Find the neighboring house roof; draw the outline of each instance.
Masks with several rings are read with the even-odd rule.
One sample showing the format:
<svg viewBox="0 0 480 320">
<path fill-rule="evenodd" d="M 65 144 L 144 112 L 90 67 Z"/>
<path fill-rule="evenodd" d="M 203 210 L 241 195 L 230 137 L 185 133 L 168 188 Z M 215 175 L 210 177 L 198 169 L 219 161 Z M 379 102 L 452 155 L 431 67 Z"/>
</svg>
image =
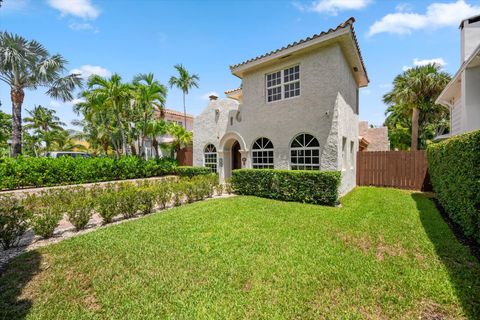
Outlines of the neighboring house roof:
<svg viewBox="0 0 480 320">
<path fill-rule="evenodd" d="M 441 104 L 450 107 L 452 104 L 452 100 L 460 97 L 461 91 L 461 81 L 462 73 L 466 70 L 464 69 L 480 66 L 480 44 L 473 52 L 467 60 L 461 65 L 459 69 L 451 80 L 447 85 L 439 96 L 436 101 L 437 104 Z"/>
<path fill-rule="evenodd" d="M 378 127 L 370 128 L 367 121 L 359 121 L 359 130 L 360 150 L 366 149 L 369 151 L 386 151 L 390 150 L 390 145 L 388 137 L 388 127 Z"/>
<path fill-rule="evenodd" d="M 235 100 L 241 100 L 243 95 L 243 93 L 242 88 L 238 88 L 234 89 L 228 90 L 224 92 L 227 96 L 228 97 Z"/>
<path fill-rule="evenodd" d="M 183 118 L 184 114 L 185 113 L 171 109 L 164 109 L 165 114 L 169 114 L 173 115 L 182 116 Z M 194 116 L 193 115 L 187 114 L 187 118 L 192 118 L 193 120 Z"/>
<path fill-rule="evenodd" d="M 355 19 L 352 17 L 339 25 L 334 29 L 329 29 L 328 31 L 320 33 L 292 43 L 279 49 L 275 50 L 237 64 L 230 66 L 231 72 L 238 77 L 242 78 L 245 71 L 271 61 L 273 59 L 278 58 L 282 59 L 287 57 L 291 54 L 303 49 L 310 48 L 316 45 L 324 45 L 326 41 L 343 37 L 350 40 L 345 41 L 343 48 L 354 54 L 351 56 L 346 54 L 347 59 L 352 66 L 353 69 L 360 87 L 363 87 L 368 85 L 369 80 L 357 39 L 353 26 Z"/>
</svg>

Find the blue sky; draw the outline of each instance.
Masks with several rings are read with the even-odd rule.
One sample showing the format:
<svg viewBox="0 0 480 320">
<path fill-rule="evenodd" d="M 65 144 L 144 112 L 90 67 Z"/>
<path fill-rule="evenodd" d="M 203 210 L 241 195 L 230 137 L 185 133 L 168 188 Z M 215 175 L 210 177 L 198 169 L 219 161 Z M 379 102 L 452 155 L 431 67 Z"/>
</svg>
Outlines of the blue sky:
<svg viewBox="0 0 480 320">
<path fill-rule="evenodd" d="M 188 112 L 196 115 L 206 106 L 209 93 L 214 92 L 222 96 L 224 91 L 239 86 L 240 80 L 229 73 L 229 66 L 338 25 L 353 15 L 356 19 L 355 28 L 370 79 L 369 87 L 361 90 L 360 105 L 360 117 L 378 125 L 383 123 L 385 107 L 380 98 L 389 90 L 393 78 L 405 68 L 435 60 L 443 65 L 445 70 L 453 74 L 459 66 L 460 40 L 458 25 L 463 18 L 480 13 L 480 1 L 453 0 L 419 1 L 367 0 L 270 1 L 173 1 L 134 0 L 5 0 L 0 12 L 0 30 L 12 32 L 40 42 L 52 53 L 60 53 L 69 61 L 68 70 L 81 70 L 85 76 L 93 72 L 105 76 L 117 71 L 128 82 L 137 73 L 153 72 L 164 85 L 174 73 L 173 64 L 181 63 L 200 76 L 200 88 L 191 91 L 187 99 Z M 36 103 L 54 108 L 63 121 L 68 123 L 75 118 L 71 104 L 54 101 L 43 94 L 44 89 L 26 93 L 24 109 L 31 109 Z M 168 91 L 167 108 L 182 110 L 181 93 L 175 88 Z M 8 87 L 0 83 L 1 109 L 9 114 L 11 109 Z"/>
</svg>

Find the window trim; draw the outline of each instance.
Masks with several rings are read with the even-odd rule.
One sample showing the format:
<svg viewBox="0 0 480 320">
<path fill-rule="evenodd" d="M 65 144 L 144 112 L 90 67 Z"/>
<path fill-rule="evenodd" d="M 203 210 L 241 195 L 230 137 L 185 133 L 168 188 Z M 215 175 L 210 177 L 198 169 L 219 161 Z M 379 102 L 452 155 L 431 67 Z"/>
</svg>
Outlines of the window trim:
<svg viewBox="0 0 480 320">
<path fill-rule="evenodd" d="M 272 141 L 272 140 L 264 136 L 262 136 L 253 140 L 253 142 L 251 146 L 251 168 L 254 169 L 275 169 L 275 146 Z M 254 152 L 263 152 L 266 151 L 272 151 L 272 158 L 273 162 L 271 164 L 272 168 L 254 168 L 255 165 L 254 160 Z M 254 149 L 254 147 L 258 140 L 263 139 L 261 138 L 266 139 L 272 144 L 272 148 L 266 149 L 265 148 L 259 149 Z"/>
<path fill-rule="evenodd" d="M 320 141 L 314 134 L 307 132 L 301 132 L 299 133 L 294 135 L 294 137 L 290 140 L 289 145 L 288 160 L 289 158 L 289 169 L 292 170 L 316 170 L 320 171 L 321 169 L 321 148 Z M 313 169 L 293 169 L 292 166 L 292 157 L 291 152 L 293 150 L 318 150 L 318 164 L 310 164 L 311 167 L 316 166 L 318 166 L 318 170 L 317 168 Z M 292 148 L 292 144 L 299 135 L 309 135 L 316 139 L 319 145 L 318 147 L 312 147 L 300 148 L 296 147 Z M 294 165 L 299 166 L 299 164 L 293 164 Z M 302 165 L 305 166 L 305 164 Z"/>
<path fill-rule="evenodd" d="M 266 103 L 269 104 L 281 101 L 293 99 L 301 97 L 302 93 L 301 84 L 302 80 L 301 78 L 302 72 L 302 68 L 301 63 L 297 62 L 284 67 L 278 68 L 274 70 L 264 74 L 264 87 L 265 91 L 264 94 Z M 294 81 L 284 82 L 284 70 L 297 66 L 299 67 L 299 79 Z M 300 94 L 296 96 L 292 96 L 285 99 L 285 94 L 284 85 L 294 83 L 296 82 L 300 83 L 299 85 Z M 268 87 L 267 84 L 267 76 L 276 73 L 280 71 L 281 73 L 280 77 L 281 81 L 280 86 Z M 268 89 L 274 88 L 276 87 L 280 87 L 281 93 L 281 98 L 278 100 L 268 101 Z"/>
<path fill-rule="evenodd" d="M 212 143 L 207 143 L 203 149 L 203 166 L 206 167 L 210 168 L 212 171 L 212 172 L 217 173 L 218 171 L 218 152 L 216 146 Z M 207 154 L 214 154 L 215 156 L 215 163 L 207 163 L 211 165 L 215 164 L 215 171 L 210 167 L 207 166 L 206 157 Z M 213 146 L 213 147 L 215 150 L 215 152 L 208 152 L 206 151 L 208 146 Z"/>
</svg>

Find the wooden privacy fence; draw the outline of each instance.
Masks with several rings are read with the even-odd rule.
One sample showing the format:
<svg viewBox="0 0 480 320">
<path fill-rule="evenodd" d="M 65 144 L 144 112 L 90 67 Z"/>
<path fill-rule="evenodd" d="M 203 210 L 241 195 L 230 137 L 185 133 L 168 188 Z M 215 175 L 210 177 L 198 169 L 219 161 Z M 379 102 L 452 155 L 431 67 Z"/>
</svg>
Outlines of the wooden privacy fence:
<svg viewBox="0 0 480 320">
<path fill-rule="evenodd" d="M 425 151 L 374 151 L 370 152 L 357 152 L 357 185 L 366 186 L 372 186 L 391 187 L 405 189 L 421 190 L 426 191 L 430 190 L 430 185 L 428 177 L 428 165 Z"/>
<path fill-rule="evenodd" d="M 187 147 L 182 149 L 181 149 L 177 152 L 176 157 L 177 160 L 179 165 L 182 166 L 192 166 L 193 162 L 193 148 L 190 146 Z"/>
</svg>

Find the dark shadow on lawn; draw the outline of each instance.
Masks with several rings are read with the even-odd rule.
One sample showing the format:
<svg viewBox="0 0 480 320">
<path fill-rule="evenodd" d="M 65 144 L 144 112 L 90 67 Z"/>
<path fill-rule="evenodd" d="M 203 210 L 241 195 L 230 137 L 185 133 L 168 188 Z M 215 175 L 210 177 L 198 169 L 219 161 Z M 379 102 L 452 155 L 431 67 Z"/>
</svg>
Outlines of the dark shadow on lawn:
<svg viewBox="0 0 480 320">
<path fill-rule="evenodd" d="M 426 232 L 435 247 L 435 251 L 445 267 L 448 271 L 452 284 L 456 291 L 457 296 L 461 302 L 463 310 L 470 319 L 480 319 L 480 262 L 471 253 L 468 247 L 458 241 L 454 234 L 442 217 L 432 199 L 427 198 L 424 194 L 414 193 L 412 197 L 416 203 L 417 208 L 419 212 L 421 221 Z"/>
<path fill-rule="evenodd" d="M 36 274 L 40 272 L 41 264 L 41 255 L 36 251 L 32 251 L 24 254 L 19 257 L 15 258 L 5 265 L 0 271 L 0 319 L 25 319 L 32 305 L 32 301 L 29 297 L 27 292 L 22 294 L 23 290 Z"/>
</svg>

